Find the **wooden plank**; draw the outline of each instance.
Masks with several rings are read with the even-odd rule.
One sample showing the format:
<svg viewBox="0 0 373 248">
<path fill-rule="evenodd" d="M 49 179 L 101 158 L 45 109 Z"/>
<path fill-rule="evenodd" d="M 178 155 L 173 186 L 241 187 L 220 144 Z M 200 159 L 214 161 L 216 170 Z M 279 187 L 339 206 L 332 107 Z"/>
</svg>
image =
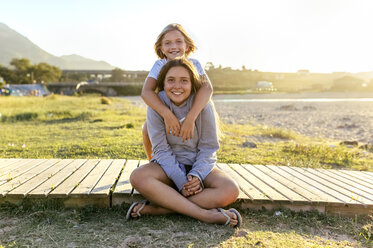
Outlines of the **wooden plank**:
<svg viewBox="0 0 373 248">
<path fill-rule="evenodd" d="M 272 201 L 260 191 L 258 189 L 239 174 L 232 169 L 228 164 L 222 163 L 217 163 L 217 167 L 229 175 L 232 179 L 236 181 L 239 186 L 240 190 L 240 192 L 238 196 L 238 199 L 249 199 L 252 201 Z"/>
<path fill-rule="evenodd" d="M 251 177 L 246 175 L 247 171 L 246 173 L 243 168 L 235 164 L 231 164 L 230 166 L 226 166 L 232 171 L 231 176 L 236 175 L 235 179 L 236 179 L 240 186 L 241 186 L 242 183 L 242 190 L 251 197 L 253 201 L 273 201 L 273 199 L 272 199 L 263 193 L 253 182 L 255 180 L 251 180 L 250 181 Z M 226 168 L 225 171 L 229 173 L 229 172 Z M 219 166 L 221 165 L 220 163 Z"/>
<path fill-rule="evenodd" d="M 369 207 L 365 207 L 362 205 L 358 206 L 352 206 L 354 207 L 348 206 L 325 206 L 325 213 L 329 215 L 339 216 L 343 216 L 352 218 L 356 218 L 356 216 L 365 215 L 367 216 L 372 214 L 373 209 Z"/>
<path fill-rule="evenodd" d="M 0 176 L 7 172 L 8 171 L 12 168 L 12 165 L 16 165 L 18 163 L 22 163 L 23 160 L 26 160 L 24 159 L 19 159 L 17 160 L 9 160 L 2 163 L 0 169 Z M 30 160 L 32 159 L 27 159 Z"/>
<path fill-rule="evenodd" d="M 289 202 L 297 202 L 299 203 L 310 202 L 310 200 L 301 196 L 301 195 L 297 193 L 290 188 L 278 181 L 271 177 L 267 174 L 262 172 L 259 168 L 257 168 L 261 166 L 246 165 L 242 165 L 242 167 L 253 174 L 255 174 L 255 176 L 259 178 L 268 185 L 274 189 L 279 193 L 285 197 L 291 201 Z"/>
<path fill-rule="evenodd" d="M 11 160 L 11 159 L 0 158 L 0 168 L 4 165 L 2 164 L 6 164 L 12 161 Z"/>
<path fill-rule="evenodd" d="M 299 178 L 296 173 L 290 170 L 287 170 L 288 166 L 271 166 L 270 169 L 284 177 L 288 178 L 291 181 L 302 187 L 303 189 L 311 192 L 317 195 L 322 199 L 324 199 L 322 201 L 334 204 L 344 204 L 344 202 L 330 194 L 330 193 L 324 191 L 315 186 L 312 181 L 308 180 L 304 181 L 303 178 Z"/>
<path fill-rule="evenodd" d="M 40 164 L 36 166 L 24 173 L 23 173 L 14 179 L 11 180 L 5 183 L 0 186 L 0 194 L 4 196 L 9 192 L 15 189 L 24 183 L 25 183 L 39 174 L 46 170 L 50 167 L 59 162 L 59 159 L 51 159 L 49 160 L 45 160 Z"/>
<path fill-rule="evenodd" d="M 15 170 L 21 166 L 28 163 L 28 164 L 32 164 L 33 161 L 37 161 L 34 159 L 24 159 L 17 161 L 14 163 L 9 164 L 6 166 L 0 169 L 0 177 L 2 177 L 9 174 L 11 172 Z M 40 158 L 39 161 L 41 161 Z"/>
<path fill-rule="evenodd" d="M 134 170 L 138 167 L 139 161 L 137 160 L 127 160 L 125 166 L 119 179 L 113 192 L 113 196 L 116 194 L 126 194 L 130 195 L 132 192 L 132 186 L 130 183 L 129 179 L 132 172 Z"/>
<path fill-rule="evenodd" d="M 364 194 L 359 195 L 360 190 L 359 189 L 353 190 L 350 189 L 352 188 L 347 186 L 349 185 L 344 185 L 342 184 L 338 181 L 330 177 L 328 177 L 314 169 L 310 168 L 302 168 L 303 172 L 306 172 L 308 177 L 312 178 L 317 181 L 330 188 L 344 195 L 349 198 L 353 199 L 354 201 L 359 202 L 365 205 L 369 205 L 372 204 L 373 206 L 373 201 L 365 196 Z"/>
<path fill-rule="evenodd" d="M 30 160 L 26 160 L 17 162 L 17 165 L 15 165 L 15 168 L 10 169 L 7 173 L 0 176 L 0 185 L 1 185 L 11 180 L 13 180 L 32 169 L 38 166 L 48 160 L 42 159 L 32 159 Z"/>
<path fill-rule="evenodd" d="M 3 168 L 15 163 L 21 160 L 22 159 L 1 159 L 0 162 L 0 170 L 1 172 Z"/>
<path fill-rule="evenodd" d="M 373 182 L 369 177 L 364 174 L 363 174 L 360 172 L 349 170 L 339 170 L 340 172 L 355 178 L 372 186 Z"/>
<path fill-rule="evenodd" d="M 363 175 L 368 179 L 372 181 L 373 181 L 373 174 L 370 173 L 366 171 L 359 171 L 357 172 Z"/>
<path fill-rule="evenodd" d="M 113 160 L 105 159 L 99 162 L 95 167 L 71 193 L 70 195 L 74 197 L 86 196 L 90 194 L 92 190 L 98 182 L 109 167 Z"/>
<path fill-rule="evenodd" d="M 36 188 L 29 192 L 27 196 L 35 198 L 47 197 L 50 192 L 57 187 L 70 176 L 86 162 L 86 160 L 84 159 L 77 159 L 72 162 L 65 167 L 52 177 L 45 181 Z"/>
<path fill-rule="evenodd" d="M 369 171 L 359 171 L 365 174 L 370 175 L 373 179 L 373 172 Z"/>
<path fill-rule="evenodd" d="M 38 174 L 34 177 L 21 185 L 15 189 L 8 193 L 8 196 L 21 196 L 26 197 L 29 192 L 36 188 L 43 183 L 54 176 L 54 175 L 65 167 L 74 160 L 70 159 L 64 159 L 55 164 L 42 172 Z"/>
<path fill-rule="evenodd" d="M 270 185 L 268 184 L 263 180 L 257 176 L 250 166 L 250 165 L 244 167 L 237 164 L 229 164 L 232 168 L 235 171 L 239 174 L 249 182 L 266 196 L 274 201 L 285 202 L 291 202 L 291 200 L 280 193 Z"/>
<path fill-rule="evenodd" d="M 319 170 L 331 177 L 335 178 L 335 179 L 340 181 L 344 184 L 346 184 L 354 187 L 359 189 L 364 192 L 370 194 L 368 195 L 373 195 L 373 189 L 371 188 L 369 188 L 359 183 L 349 179 L 349 178 L 339 175 L 341 174 L 333 173 L 332 170 L 324 169 L 317 169 Z"/>
<path fill-rule="evenodd" d="M 70 195 L 70 194 L 76 186 L 80 184 L 80 183 L 94 168 L 99 162 L 101 160 L 97 159 L 91 159 L 93 160 L 89 160 L 81 166 L 70 176 L 65 180 L 56 188 L 51 192 L 50 192 L 49 196 L 55 198 L 66 197 Z"/>
<path fill-rule="evenodd" d="M 96 196 L 107 196 L 110 194 L 110 190 L 111 190 L 115 183 L 119 178 L 120 173 L 122 170 L 126 161 L 125 159 L 118 159 L 113 161 L 109 168 L 105 173 L 101 179 L 94 188 L 91 193 L 91 195 Z"/>
<path fill-rule="evenodd" d="M 324 169 L 319 169 L 315 170 L 320 173 L 319 174 L 315 174 L 324 179 L 336 184 L 337 185 L 361 196 L 370 200 L 371 201 L 373 201 L 373 190 L 356 183 L 355 183 L 344 178 L 329 172 L 328 170 Z"/>
<path fill-rule="evenodd" d="M 273 166 L 267 165 L 268 166 L 260 165 L 252 165 L 256 168 L 260 170 L 267 175 L 272 178 L 281 183 L 288 188 L 301 195 L 310 202 L 315 203 L 325 202 L 325 200 L 316 193 L 306 188 L 302 187 L 303 186 L 298 184 L 294 181 L 294 177 L 290 176 L 290 178 L 287 174 L 287 176 L 282 173 L 275 172 L 275 171 L 270 168 L 275 167 L 277 167 L 272 165 Z"/>
<path fill-rule="evenodd" d="M 358 184 L 363 185 L 363 186 L 371 189 L 372 190 L 373 190 L 373 186 L 372 183 L 366 182 L 362 180 L 361 180 L 357 177 L 353 176 L 350 174 L 343 172 L 345 171 L 339 170 L 330 169 L 329 172 L 339 176 L 347 179 L 348 180 Z"/>
<path fill-rule="evenodd" d="M 315 187 L 336 198 L 342 202 L 340 203 L 347 204 L 362 204 L 362 203 L 355 200 L 350 197 L 345 195 L 346 194 L 341 193 L 339 189 L 333 188 L 333 185 L 327 182 L 325 182 L 317 177 L 314 176 L 302 168 L 292 167 L 280 167 L 283 169 L 290 172 L 291 174 L 295 175 L 302 180 Z"/>
</svg>

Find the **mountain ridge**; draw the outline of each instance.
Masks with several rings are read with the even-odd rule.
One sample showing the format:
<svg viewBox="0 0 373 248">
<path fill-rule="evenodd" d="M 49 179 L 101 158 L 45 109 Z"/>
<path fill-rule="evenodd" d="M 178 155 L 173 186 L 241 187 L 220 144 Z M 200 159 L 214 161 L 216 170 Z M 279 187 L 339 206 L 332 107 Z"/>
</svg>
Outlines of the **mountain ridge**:
<svg viewBox="0 0 373 248">
<path fill-rule="evenodd" d="M 35 44 L 26 37 L 9 27 L 5 24 L 0 22 L 0 64 L 7 67 L 13 58 L 28 58 L 32 64 L 37 64 L 43 62 L 56 66 L 63 70 L 113 70 L 115 67 L 104 61 L 99 61 L 91 59 L 75 54 L 65 55 L 58 57 L 47 52 Z"/>
</svg>

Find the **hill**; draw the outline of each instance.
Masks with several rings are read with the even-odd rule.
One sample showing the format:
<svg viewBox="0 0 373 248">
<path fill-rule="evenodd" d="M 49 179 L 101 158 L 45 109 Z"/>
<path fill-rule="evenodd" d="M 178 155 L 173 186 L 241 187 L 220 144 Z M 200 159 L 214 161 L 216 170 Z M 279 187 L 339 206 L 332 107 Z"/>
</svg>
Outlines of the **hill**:
<svg viewBox="0 0 373 248">
<path fill-rule="evenodd" d="M 105 61 L 98 61 L 87 58 L 77 55 L 67 55 L 59 57 L 51 54 L 45 51 L 32 42 L 28 38 L 13 30 L 6 25 L 0 22 L 0 64 L 6 67 L 13 58 L 25 58 L 30 59 L 31 63 L 35 64 L 43 62 L 59 67 L 61 69 L 69 69 L 82 70 L 86 69 L 91 70 L 97 69 L 98 70 L 110 70 L 116 68 Z"/>
</svg>

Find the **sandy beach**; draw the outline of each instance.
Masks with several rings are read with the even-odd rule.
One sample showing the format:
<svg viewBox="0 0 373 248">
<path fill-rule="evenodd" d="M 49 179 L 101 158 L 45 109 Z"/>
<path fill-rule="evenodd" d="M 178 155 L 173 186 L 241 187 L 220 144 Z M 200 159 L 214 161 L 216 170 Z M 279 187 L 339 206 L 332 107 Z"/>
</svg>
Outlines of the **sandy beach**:
<svg viewBox="0 0 373 248">
<path fill-rule="evenodd" d="M 354 93 L 325 92 L 321 93 L 310 93 L 288 94 L 279 93 L 269 94 L 225 95 L 217 95 L 213 97 L 217 111 L 224 122 L 242 124 L 248 123 L 253 125 L 257 124 L 278 127 L 288 129 L 307 136 L 326 138 L 338 141 L 357 141 L 360 143 L 373 143 L 373 93 Z M 145 107 L 140 97 L 124 97 L 131 100 L 135 105 Z"/>
</svg>

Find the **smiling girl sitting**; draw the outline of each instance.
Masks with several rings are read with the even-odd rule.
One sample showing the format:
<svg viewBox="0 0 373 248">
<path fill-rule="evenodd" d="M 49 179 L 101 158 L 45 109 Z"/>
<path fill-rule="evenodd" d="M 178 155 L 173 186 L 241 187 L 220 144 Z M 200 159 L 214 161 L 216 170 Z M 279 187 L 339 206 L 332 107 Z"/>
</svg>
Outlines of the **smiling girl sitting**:
<svg viewBox="0 0 373 248">
<path fill-rule="evenodd" d="M 133 203 L 127 213 L 127 219 L 139 217 L 143 214 L 157 215 L 175 212 L 195 218 L 208 223 L 228 224 L 235 227 L 239 227 L 242 221 L 239 212 L 235 209 L 223 210 L 222 208 L 234 202 L 239 194 L 237 183 L 222 171 L 215 167 L 217 161 L 216 152 L 219 148 L 216 114 L 213 105 L 210 101 L 196 118 L 193 138 L 183 142 L 182 137 L 174 136 L 166 127 L 164 119 L 155 111 L 149 107 L 147 111 L 147 126 L 153 152 L 153 158 L 151 162 L 136 169 L 131 175 L 130 179 L 132 186 L 144 196 L 148 201 L 138 202 Z M 191 62 L 185 59 L 173 59 L 164 65 L 159 74 L 156 85 L 158 95 L 164 105 L 182 122 L 192 107 L 194 96 L 201 86 L 198 74 Z"/>
</svg>

